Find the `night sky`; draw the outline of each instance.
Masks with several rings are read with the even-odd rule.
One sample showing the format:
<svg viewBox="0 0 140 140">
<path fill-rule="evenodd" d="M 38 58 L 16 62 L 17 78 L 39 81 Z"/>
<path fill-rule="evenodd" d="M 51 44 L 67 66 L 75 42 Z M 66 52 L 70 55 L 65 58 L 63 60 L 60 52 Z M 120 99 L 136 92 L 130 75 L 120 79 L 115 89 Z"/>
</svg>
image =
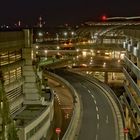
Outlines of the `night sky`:
<svg viewBox="0 0 140 140">
<path fill-rule="evenodd" d="M 140 0 L 1 0 L 0 7 L 0 24 L 13 24 L 19 20 L 21 20 L 22 23 L 27 24 L 32 24 L 36 22 L 38 17 L 41 16 L 43 17 L 47 25 L 51 25 L 53 26 L 66 23 L 71 24 L 77 24 L 81 23 L 85 21 L 90 21 L 98 19 L 104 14 L 109 17 L 114 16 L 140 16 Z"/>
</svg>

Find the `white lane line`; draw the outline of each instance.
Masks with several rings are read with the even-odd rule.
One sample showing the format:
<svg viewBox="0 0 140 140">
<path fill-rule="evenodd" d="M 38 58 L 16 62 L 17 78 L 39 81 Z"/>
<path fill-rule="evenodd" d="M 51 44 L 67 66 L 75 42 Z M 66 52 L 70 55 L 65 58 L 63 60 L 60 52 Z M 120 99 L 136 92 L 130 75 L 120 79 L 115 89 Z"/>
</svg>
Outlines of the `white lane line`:
<svg viewBox="0 0 140 140">
<path fill-rule="evenodd" d="M 98 109 L 99 110 L 97 106 L 96 105 L 96 110 L 98 113 Z"/>
<path fill-rule="evenodd" d="M 99 121 L 99 114 L 97 114 L 97 118 Z"/>
<path fill-rule="evenodd" d="M 96 100 L 94 100 L 95 105 L 96 104 Z"/>
<path fill-rule="evenodd" d="M 98 135 L 96 133 L 96 140 L 98 140 Z"/>
<path fill-rule="evenodd" d="M 89 93 L 92 93 L 90 92 L 92 91 L 88 90 Z"/>
<path fill-rule="evenodd" d="M 106 119 L 106 123 L 109 123 L 109 119 L 107 114 Z"/>
<path fill-rule="evenodd" d="M 94 99 L 95 98 L 94 95 L 91 94 L 92 98 Z"/>
<path fill-rule="evenodd" d="M 99 123 L 97 123 L 97 129 L 99 129 Z"/>
</svg>

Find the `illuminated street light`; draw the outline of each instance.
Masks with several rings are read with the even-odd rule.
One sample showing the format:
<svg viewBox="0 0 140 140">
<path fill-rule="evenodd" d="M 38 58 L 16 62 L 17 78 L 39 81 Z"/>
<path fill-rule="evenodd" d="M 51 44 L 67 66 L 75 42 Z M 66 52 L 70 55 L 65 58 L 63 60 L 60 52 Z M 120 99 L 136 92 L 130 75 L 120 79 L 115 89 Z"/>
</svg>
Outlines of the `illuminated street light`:
<svg viewBox="0 0 140 140">
<path fill-rule="evenodd" d="M 67 32 L 64 32 L 64 33 L 65 38 L 68 34 Z"/>
<path fill-rule="evenodd" d="M 118 63 L 120 63 L 120 59 L 119 58 Z"/>
<path fill-rule="evenodd" d="M 59 48 L 61 47 L 57 46 L 57 50 L 61 49 Z"/>
<path fill-rule="evenodd" d="M 73 36 L 75 34 L 72 30 L 71 35 Z"/>
<path fill-rule="evenodd" d="M 68 33 L 66 32 L 62 33 L 64 34 L 64 38 L 66 38 L 64 40 L 66 41 Z M 65 43 L 66 43 L 67 42 L 65 42 Z"/>
<path fill-rule="evenodd" d="M 42 34 L 44 33 L 40 32 L 37 34 L 41 37 L 44 35 Z"/>
<path fill-rule="evenodd" d="M 86 74 L 89 74 L 89 71 L 86 71 Z"/>
<path fill-rule="evenodd" d="M 59 41 L 59 36 L 57 32 L 56 35 L 56 40 Z"/>
<path fill-rule="evenodd" d="M 79 52 L 79 49 L 76 49 L 77 52 Z"/>
<path fill-rule="evenodd" d="M 47 52 L 49 51 L 45 50 L 44 53 L 45 51 L 45 60 L 47 60 Z"/>
<path fill-rule="evenodd" d="M 85 51 L 82 52 L 83 57 L 86 57 L 87 56 L 87 52 Z"/>
<path fill-rule="evenodd" d="M 103 66 L 104 67 L 106 67 L 106 63 L 104 61 Z"/>
<path fill-rule="evenodd" d="M 48 51 L 47 50 L 43 51 L 47 54 Z"/>
</svg>

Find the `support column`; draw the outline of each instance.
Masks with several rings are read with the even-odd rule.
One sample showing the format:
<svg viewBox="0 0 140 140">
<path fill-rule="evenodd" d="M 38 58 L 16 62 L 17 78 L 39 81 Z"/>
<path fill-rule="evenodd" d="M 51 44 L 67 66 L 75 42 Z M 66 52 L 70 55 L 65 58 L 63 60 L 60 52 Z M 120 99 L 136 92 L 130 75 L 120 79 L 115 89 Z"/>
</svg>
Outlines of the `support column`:
<svg viewBox="0 0 140 140">
<path fill-rule="evenodd" d="M 107 85 L 108 83 L 108 72 L 105 72 L 104 75 L 104 81 Z"/>
<path fill-rule="evenodd" d="M 36 74 L 32 64 L 32 56 L 31 51 L 32 53 L 31 42 L 31 35 L 29 30 L 24 30 L 25 36 L 25 46 L 23 50 L 23 59 L 25 59 L 25 65 L 23 67 L 23 74 L 25 78 L 25 81 L 23 87 L 23 91 L 25 95 L 25 104 L 40 104 L 41 95 L 39 94 L 40 92 L 39 82 L 37 80 L 37 74 Z"/>
<path fill-rule="evenodd" d="M 129 112 L 127 107 L 125 107 L 125 111 L 126 117 L 125 122 L 126 128 L 129 128 Z"/>
<path fill-rule="evenodd" d="M 140 68 L 140 58 L 137 57 L 137 67 Z M 137 44 L 137 49 L 139 53 L 140 51 L 140 41 L 138 41 Z M 139 125 L 140 123 L 140 116 L 138 114 L 137 116 L 137 121 Z M 140 79 L 137 78 L 137 84 L 140 89 Z M 137 102 L 140 107 L 140 98 L 137 98 Z M 138 56 L 139 56 L 139 55 L 138 54 Z"/>
</svg>

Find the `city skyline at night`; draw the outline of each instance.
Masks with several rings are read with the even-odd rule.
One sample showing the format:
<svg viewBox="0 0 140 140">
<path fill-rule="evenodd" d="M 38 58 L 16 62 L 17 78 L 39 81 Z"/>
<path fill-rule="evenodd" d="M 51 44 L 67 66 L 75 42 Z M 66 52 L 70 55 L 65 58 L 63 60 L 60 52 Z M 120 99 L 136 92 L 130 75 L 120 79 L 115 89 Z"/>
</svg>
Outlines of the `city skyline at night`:
<svg viewBox="0 0 140 140">
<path fill-rule="evenodd" d="M 18 23 L 19 19 L 21 22 L 21 26 L 22 24 L 27 25 L 35 25 L 39 16 L 42 16 L 46 24 L 46 25 L 53 26 L 64 24 L 66 23 L 71 24 L 77 24 L 90 20 L 98 20 L 100 19 L 102 15 L 106 15 L 107 17 L 120 16 L 139 16 L 139 9 L 140 1 L 138 0 L 133 1 L 129 0 L 122 0 L 124 1 L 119 0 L 115 1 L 109 0 L 93 0 L 95 1 L 89 0 L 86 1 L 82 0 L 83 1 L 78 0 L 74 1 L 75 0 L 67 1 L 62 0 L 60 1 L 56 1 L 52 0 L 52 1 L 48 0 L 48 1 L 43 0 L 39 1 L 35 0 L 34 2 L 33 0 L 27 1 L 28 0 L 23 1 L 19 1 L 15 0 L 15 1 L 6 0 L 1 2 L 0 13 L 1 20 L 0 21 L 0 25 L 3 24 L 13 24 Z"/>
</svg>

